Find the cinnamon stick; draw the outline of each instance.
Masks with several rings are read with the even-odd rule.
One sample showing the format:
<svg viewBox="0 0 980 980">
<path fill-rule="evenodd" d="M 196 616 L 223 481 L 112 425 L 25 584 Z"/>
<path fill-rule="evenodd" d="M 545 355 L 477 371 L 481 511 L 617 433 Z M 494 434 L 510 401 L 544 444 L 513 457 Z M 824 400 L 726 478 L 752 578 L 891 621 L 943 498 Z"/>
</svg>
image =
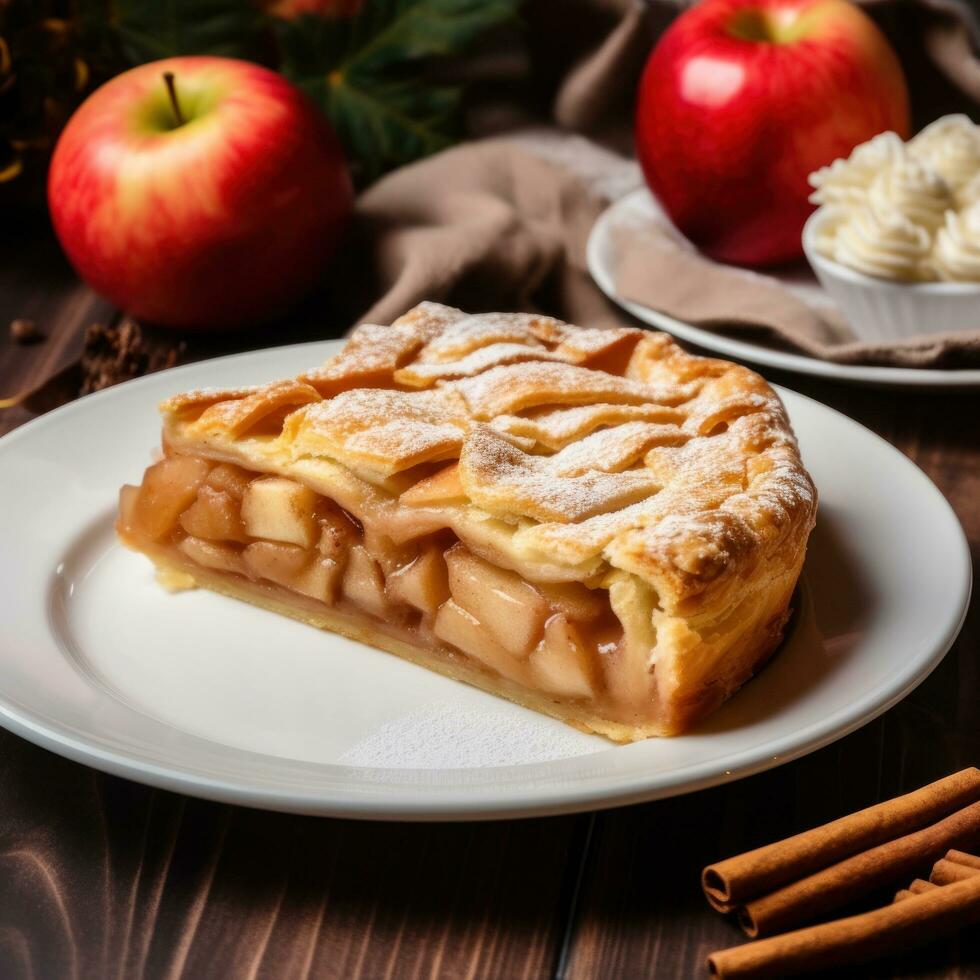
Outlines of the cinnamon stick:
<svg viewBox="0 0 980 980">
<path fill-rule="evenodd" d="M 702 883 L 708 901 L 716 908 L 730 910 L 733 906 L 833 864 L 851 855 L 912 832 L 980 799 L 980 770 L 974 767 L 963 770 L 912 792 L 786 839 L 708 866 L 703 870 Z"/>
<path fill-rule="evenodd" d="M 946 856 L 935 864 L 929 880 L 916 879 L 905 889 L 899 890 L 894 897 L 894 901 L 901 901 L 913 894 L 921 893 L 971 876 L 980 872 L 980 857 L 957 850 L 952 849 L 947 852 Z M 947 872 L 946 868 L 947 863 L 953 869 Z"/>
<path fill-rule="evenodd" d="M 726 902 L 718 900 L 714 895 L 705 893 L 709 905 L 716 911 L 724 915 L 739 909 L 739 902 Z"/>
<path fill-rule="evenodd" d="M 895 895 L 893 900 L 897 902 L 916 894 L 920 894 L 934 889 L 941 886 L 936 885 L 929 881 L 921 879 L 916 879 L 905 889 L 899 890 Z"/>
<path fill-rule="evenodd" d="M 933 863 L 952 847 L 971 847 L 980 842 L 980 802 L 976 802 L 929 826 L 857 854 L 762 897 L 746 903 L 739 911 L 739 921 L 746 933 L 754 938 L 780 932 L 835 909 L 877 888 L 914 873 L 921 866 Z"/>
<path fill-rule="evenodd" d="M 945 856 L 946 860 L 959 864 L 968 866 L 973 868 L 980 869 L 980 856 L 979 856 L 954 849 L 950 849 Z"/>
<path fill-rule="evenodd" d="M 934 866 L 929 879 L 931 883 L 942 886 L 964 880 L 980 874 L 980 868 L 970 866 L 945 859 L 940 859 Z"/>
<path fill-rule="evenodd" d="M 842 965 L 862 962 L 928 942 L 980 919 L 980 874 L 966 880 L 919 894 L 870 912 L 798 930 L 711 954 L 708 959 L 709 971 L 716 980 L 760 980 L 771 977 L 784 977 Z"/>
</svg>

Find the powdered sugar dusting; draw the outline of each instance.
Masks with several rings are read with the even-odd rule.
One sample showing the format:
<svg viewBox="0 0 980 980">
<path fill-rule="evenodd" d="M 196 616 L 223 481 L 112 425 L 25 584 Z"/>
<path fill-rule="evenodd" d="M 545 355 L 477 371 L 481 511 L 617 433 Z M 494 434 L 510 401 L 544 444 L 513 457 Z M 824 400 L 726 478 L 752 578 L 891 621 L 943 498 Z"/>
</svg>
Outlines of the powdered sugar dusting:
<svg viewBox="0 0 980 980">
<path fill-rule="evenodd" d="M 630 470 L 622 472 L 605 472 L 598 466 L 584 469 L 579 458 L 568 460 L 569 474 L 565 474 L 559 457 L 549 457 L 526 454 L 488 426 L 477 426 L 469 434 L 461 450 L 459 475 L 466 493 L 479 507 L 494 513 L 528 516 L 543 521 L 575 522 L 596 514 L 615 510 L 657 491 L 658 485 L 654 476 L 645 469 Z M 634 434 L 624 435 L 621 443 L 616 430 L 606 430 L 590 437 L 594 443 L 605 439 L 609 446 L 605 462 L 611 467 L 638 452 Z"/>
<path fill-rule="evenodd" d="M 644 333 L 636 328 L 580 328 L 569 333 L 559 346 L 558 353 L 566 355 L 569 360 L 582 360 L 600 353 L 621 343 L 628 338 L 638 342 Z"/>
<path fill-rule="evenodd" d="M 484 314 L 473 316 L 462 315 L 445 327 L 440 335 L 433 338 L 420 353 L 419 360 L 426 363 L 457 360 L 481 347 L 499 343 L 511 343 L 540 348 L 540 343 L 529 328 L 528 317 L 514 314 Z"/>
<path fill-rule="evenodd" d="M 251 426 L 277 410 L 297 407 L 319 401 L 320 397 L 316 390 L 307 384 L 292 380 L 273 383 L 253 391 L 241 398 L 219 401 L 208 406 L 193 425 L 194 430 L 204 432 L 216 429 L 223 429 L 235 435 L 241 435 Z"/>
<path fill-rule="evenodd" d="M 188 407 L 213 404 L 218 402 L 242 398 L 265 389 L 268 385 L 254 385 L 243 387 L 223 389 L 212 387 L 201 388 L 171 396 L 160 404 L 160 411 L 164 413 L 178 411 Z"/>
<path fill-rule="evenodd" d="M 586 735 L 562 723 L 516 709 L 506 711 L 498 709 L 475 710 L 472 704 L 439 701 L 431 703 L 386 724 L 348 750 L 339 760 L 345 765 L 368 768 L 423 769 L 479 768 L 545 762 L 589 754 L 609 749 L 609 744 L 595 736 Z"/>
<path fill-rule="evenodd" d="M 497 416 L 543 405 L 575 405 L 601 401 L 641 404 L 651 402 L 675 404 L 692 396 L 697 389 L 684 390 L 688 386 L 655 386 L 599 371 L 558 362 L 526 362 L 520 364 L 493 368 L 479 375 L 455 383 L 474 415 L 481 419 L 491 419 Z"/>
<path fill-rule="evenodd" d="M 618 472 L 633 464 L 648 450 L 656 445 L 670 445 L 682 443 L 687 437 L 678 427 L 642 422 L 629 422 L 622 425 L 597 431 L 562 449 L 548 460 L 548 468 L 557 475 L 574 476 L 593 470 L 608 472 Z"/>
<path fill-rule="evenodd" d="M 381 473 L 389 474 L 452 451 L 458 453 L 469 422 L 451 388 L 410 392 L 382 389 L 365 388 L 346 391 L 307 410 L 292 437 L 292 450 L 298 453 L 325 452 L 348 463 L 353 468 L 364 466 Z"/>
<path fill-rule="evenodd" d="M 495 366 L 533 360 L 562 360 L 561 355 L 549 351 L 545 348 L 513 343 L 494 343 L 473 351 L 456 360 L 433 362 L 417 362 L 395 373 L 395 380 L 401 383 L 411 384 L 416 382 L 447 378 L 473 376 Z"/>
<path fill-rule="evenodd" d="M 393 372 L 413 355 L 424 342 L 424 335 L 421 329 L 413 325 L 384 327 L 372 324 L 362 324 L 352 333 L 343 349 L 331 358 L 321 367 L 301 375 L 300 379 L 313 385 L 325 395 L 331 395 L 371 379 L 389 381 Z"/>
<path fill-rule="evenodd" d="M 490 422 L 491 426 L 499 431 L 531 438 L 548 448 L 557 450 L 599 428 L 616 425 L 635 420 L 661 423 L 684 422 L 685 414 L 677 409 L 652 404 L 642 405 L 616 405 L 600 403 L 596 404 L 532 412 L 527 416 L 509 415 L 499 416 Z"/>
</svg>

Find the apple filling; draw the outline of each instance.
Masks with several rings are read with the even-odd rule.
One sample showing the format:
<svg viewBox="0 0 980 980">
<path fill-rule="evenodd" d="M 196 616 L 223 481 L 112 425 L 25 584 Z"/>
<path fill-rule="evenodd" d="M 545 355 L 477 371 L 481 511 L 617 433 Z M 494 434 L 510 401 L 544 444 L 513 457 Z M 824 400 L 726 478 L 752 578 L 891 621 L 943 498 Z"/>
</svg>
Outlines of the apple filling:
<svg viewBox="0 0 980 980">
<path fill-rule="evenodd" d="M 210 586 L 217 577 L 240 586 L 227 591 L 253 598 L 257 589 L 285 604 L 330 611 L 344 622 L 368 623 L 370 628 L 517 686 L 558 699 L 606 706 L 611 717 L 622 715 L 642 697 L 650 711 L 650 676 L 637 679 L 643 691 L 622 692 L 621 661 L 630 657 L 622 625 L 614 613 L 607 590 L 588 588 L 579 582 L 532 583 L 474 553 L 445 527 L 399 544 L 322 495 L 295 480 L 251 472 L 236 465 L 173 454 L 147 468 L 141 485 L 122 488 L 118 529 L 125 543 L 151 556 L 163 567 Z M 322 620 L 342 632 L 335 620 Z"/>
</svg>

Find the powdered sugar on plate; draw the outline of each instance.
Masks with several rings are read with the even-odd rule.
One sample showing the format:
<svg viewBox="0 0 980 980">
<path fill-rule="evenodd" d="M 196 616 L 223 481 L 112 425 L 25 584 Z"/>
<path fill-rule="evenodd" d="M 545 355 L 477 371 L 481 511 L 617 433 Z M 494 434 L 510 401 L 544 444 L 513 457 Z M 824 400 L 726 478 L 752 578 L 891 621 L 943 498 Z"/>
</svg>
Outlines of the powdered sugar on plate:
<svg viewBox="0 0 980 980">
<path fill-rule="evenodd" d="M 516 709 L 505 711 L 496 707 L 474 712 L 472 704 L 435 701 L 387 723 L 345 752 L 339 761 L 353 767 L 399 769 L 444 769 L 489 767 L 537 763 L 590 754 L 610 748 L 612 744 L 598 737 L 584 734 L 559 722 Z"/>
</svg>

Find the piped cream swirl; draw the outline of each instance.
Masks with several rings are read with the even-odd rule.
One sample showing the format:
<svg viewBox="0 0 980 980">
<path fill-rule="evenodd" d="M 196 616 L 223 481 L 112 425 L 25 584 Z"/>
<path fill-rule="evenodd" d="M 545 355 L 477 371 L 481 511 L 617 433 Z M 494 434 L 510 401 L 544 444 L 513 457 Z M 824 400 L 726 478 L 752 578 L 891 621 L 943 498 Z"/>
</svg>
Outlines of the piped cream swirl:
<svg viewBox="0 0 980 980">
<path fill-rule="evenodd" d="M 968 208 L 973 204 L 980 201 L 980 170 L 976 175 L 958 190 L 956 196 L 957 205 L 962 209 Z"/>
<path fill-rule="evenodd" d="M 860 204 L 865 200 L 866 192 L 881 171 L 905 156 L 905 146 L 897 134 L 891 131 L 882 133 L 865 143 L 858 145 L 846 159 L 839 159 L 809 175 L 808 181 L 815 190 L 808 200 L 817 204 Z"/>
<path fill-rule="evenodd" d="M 897 212 L 880 213 L 870 205 L 854 211 L 844 223 L 840 225 L 834 238 L 832 258 L 844 265 L 871 276 L 898 281 L 920 280 L 926 275 L 924 261 L 930 254 L 931 238 L 925 229 L 913 223 Z"/>
<path fill-rule="evenodd" d="M 928 126 L 906 144 L 894 133 L 886 132 L 855 148 L 849 156 L 811 174 L 808 182 L 816 189 L 809 199 L 823 206 L 813 247 L 819 253 L 866 274 L 886 279 L 910 281 L 936 279 L 980 282 L 980 127 L 963 114 L 944 116 Z"/>
<path fill-rule="evenodd" d="M 955 193 L 980 173 L 980 130 L 964 116 L 950 116 L 946 118 L 963 120 L 963 122 L 937 130 L 917 148 L 912 149 L 914 142 L 909 146 L 914 156 L 926 163 L 947 182 Z M 921 136 L 927 135 L 927 130 L 923 130 Z"/>
<path fill-rule="evenodd" d="M 959 213 L 949 212 L 943 227 L 938 231 L 929 264 L 937 277 L 943 280 L 973 282 L 980 281 L 980 201 Z"/>
<path fill-rule="evenodd" d="M 931 235 L 942 225 L 946 211 L 953 207 L 954 203 L 950 187 L 941 176 L 918 161 L 906 156 L 883 170 L 873 181 L 868 192 L 868 200 L 877 213 L 885 215 L 896 212 L 915 224 L 924 227 Z"/>
<path fill-rule="evenodd" d="M 912 155 L 924 160 L 929 160 L 937 148 L 941 146 L 952 137 L 975 135 L 977 127 L 964 113 L 943 116 L 924 127 L 920 132 L 910 139 L 906 146 Z"/>
</svg>

